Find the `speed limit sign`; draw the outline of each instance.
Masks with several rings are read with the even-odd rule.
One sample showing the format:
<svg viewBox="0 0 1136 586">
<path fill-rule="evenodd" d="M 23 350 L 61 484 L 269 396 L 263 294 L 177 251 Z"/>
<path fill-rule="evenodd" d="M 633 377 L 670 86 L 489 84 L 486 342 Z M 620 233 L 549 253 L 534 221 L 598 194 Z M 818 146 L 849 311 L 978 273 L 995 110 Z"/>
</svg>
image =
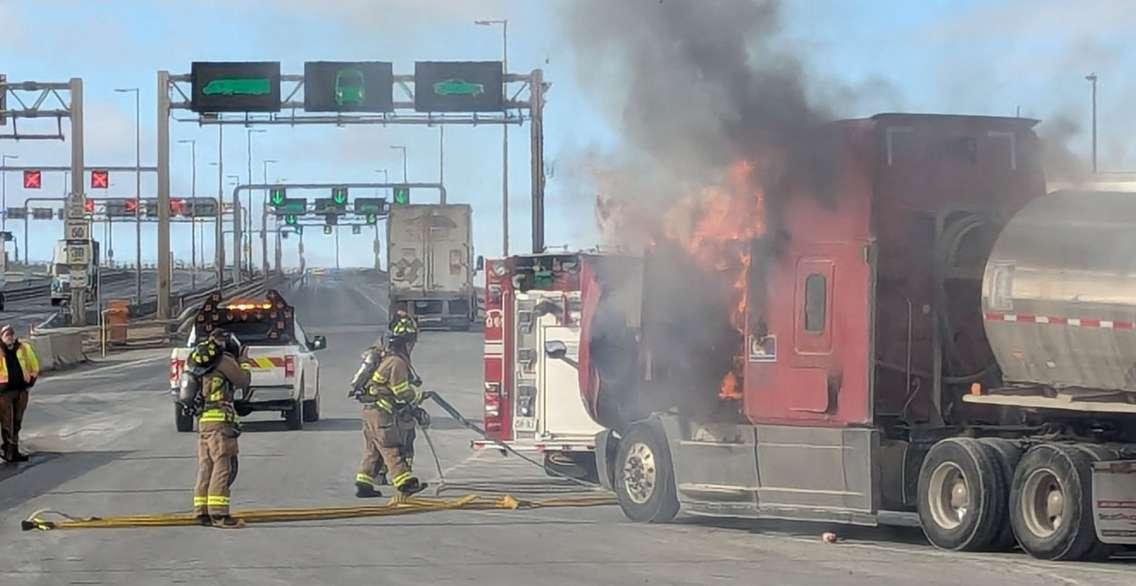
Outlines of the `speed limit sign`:
<svg viewBox="0 0 1136 586">
<path fill-rule="evenodd" d="M 77 222 L 73 221 L 66 222 L 65 230 L 67 235 L 67 240 L 90 240 L 90 227 L 89 223 L 82 221 Z"/>
</svg>

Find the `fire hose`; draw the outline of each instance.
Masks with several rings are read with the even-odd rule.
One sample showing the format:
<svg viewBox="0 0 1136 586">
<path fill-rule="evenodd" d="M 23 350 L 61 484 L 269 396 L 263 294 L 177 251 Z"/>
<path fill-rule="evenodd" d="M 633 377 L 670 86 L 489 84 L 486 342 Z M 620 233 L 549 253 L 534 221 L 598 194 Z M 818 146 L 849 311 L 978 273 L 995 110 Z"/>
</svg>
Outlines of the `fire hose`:
<svg viewBox="0 0 1136 586">
<path fill-rule="evenodd" d="M 364 506 L 254 509 L 232 513 L 233 517 L 248 524 L 391 516 L 428 512 L 459 510 L 530 510 L 542 508 L 604 506 L 614 504 L 616 500 L 609 494 L 605 494 L 537 499 L 520 499 L 508 494 L 497 496 L 470 494 L 453 498 L 393 497 L 387 504 Z M 34 512 L 21 522 L 21 528 L 25 531 L 35 530 L 162 527 L 171 526 L 193 526 L 199 523 L 195 514 L 187 512 L 99 517 L 79 517 L 51 509 L 43 509 Z M 423 400 L 429 398 L 455 420 L 468 429 L 487 439 L 487 434 L 436 393 L 431 391 L 426 393 Z M 423 426 L 422 431 L 435 462 L 439 482 L 435 495 L 446 485 L 440 460 L 427 428 Z M 543 469 L 542 464 L 517 452 L 502 442 L 491 440 L 503 449 Z M 589 488 L 595 488 L 594 484 L 550 471 L 548 472 Z"/>
</svg>

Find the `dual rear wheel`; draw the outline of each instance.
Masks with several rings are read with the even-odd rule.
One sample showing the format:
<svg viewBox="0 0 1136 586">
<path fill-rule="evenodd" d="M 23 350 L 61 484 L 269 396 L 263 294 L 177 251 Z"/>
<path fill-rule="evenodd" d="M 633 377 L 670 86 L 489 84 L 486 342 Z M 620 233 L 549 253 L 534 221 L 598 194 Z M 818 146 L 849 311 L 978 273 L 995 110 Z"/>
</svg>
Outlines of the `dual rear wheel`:
<svg viewBox="0 0 1136 586">
<path fill-rule="evenodd" d="M 1113 457 L 1107 450 L 1094 446 L 1071 444 L 1038 444 L 1024 453 L 1012 441 L 995 439 L 949 438 L 934 445 L 925 459 L 920 473 L 917 506 L 923 530 L 929 541 L 940 548 L 963 551 L 1003 551 L 1017 545 L 1034 557 L 1049 560 L 1077 560 L 1107 557 L 1112 551 L 1097 539 L 1093 518 L 1091 495 L 1092 462 Z"/>
</svg>

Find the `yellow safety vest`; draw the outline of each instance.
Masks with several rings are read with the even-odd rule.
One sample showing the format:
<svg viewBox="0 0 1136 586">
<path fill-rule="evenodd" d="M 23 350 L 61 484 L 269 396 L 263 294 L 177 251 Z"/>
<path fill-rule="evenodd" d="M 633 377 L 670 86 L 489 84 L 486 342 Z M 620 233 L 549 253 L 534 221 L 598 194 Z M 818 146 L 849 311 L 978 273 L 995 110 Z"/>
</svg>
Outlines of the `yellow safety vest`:
<svg viewBox="0 0 1136 586">
<path fill-rule="evenodd" d="M 33 347 L 28 343 L 24 342 L 20 342 L 16 352 L 18 362 L 24 374 L 25 380 L 29 381 L 33 379 L 38 378 L 40 371 L 39 361 Z M 0 358 L 0 384 L 8 384 L 9 378 L 6 359 Z"/>
</svg>

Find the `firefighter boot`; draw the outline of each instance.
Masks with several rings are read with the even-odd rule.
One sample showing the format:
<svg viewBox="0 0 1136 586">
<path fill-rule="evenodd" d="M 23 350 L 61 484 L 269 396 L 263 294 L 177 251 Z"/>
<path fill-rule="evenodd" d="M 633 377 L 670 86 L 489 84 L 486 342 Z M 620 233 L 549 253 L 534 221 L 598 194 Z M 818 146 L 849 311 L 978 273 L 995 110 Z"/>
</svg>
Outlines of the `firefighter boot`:
<svg viewBox="0 0 1136 586">
<path fill-rule="evenodd" d="M 207 513 L 203 513 L 196 516 L 196 520 L 199 525 L 203 526 L 208 527 L 212 526 L 213 522 L 211 517 Z"/>
<path fill-rule="evenodd" d="M 399 491 L 402 497 L 406 498 L 423 491 L 428 487 L 428 484 L 424 482 L 420 482 L 417 478 L 412 477 L 399 487 Z"/>
<path fill-rule="evenodd" d="M 381 492 L 376 489 L 372 486 L 368 484 L 356 483 L 356 498 L 376 498 L 382 496 Z"/>
<path fill-rule="evenodd" d="M 229 515 L 212 516 L 212 526 L 216 528 L 229 529 L 235 529 L 244 527 L 244 522 Z"/>
</svg>

